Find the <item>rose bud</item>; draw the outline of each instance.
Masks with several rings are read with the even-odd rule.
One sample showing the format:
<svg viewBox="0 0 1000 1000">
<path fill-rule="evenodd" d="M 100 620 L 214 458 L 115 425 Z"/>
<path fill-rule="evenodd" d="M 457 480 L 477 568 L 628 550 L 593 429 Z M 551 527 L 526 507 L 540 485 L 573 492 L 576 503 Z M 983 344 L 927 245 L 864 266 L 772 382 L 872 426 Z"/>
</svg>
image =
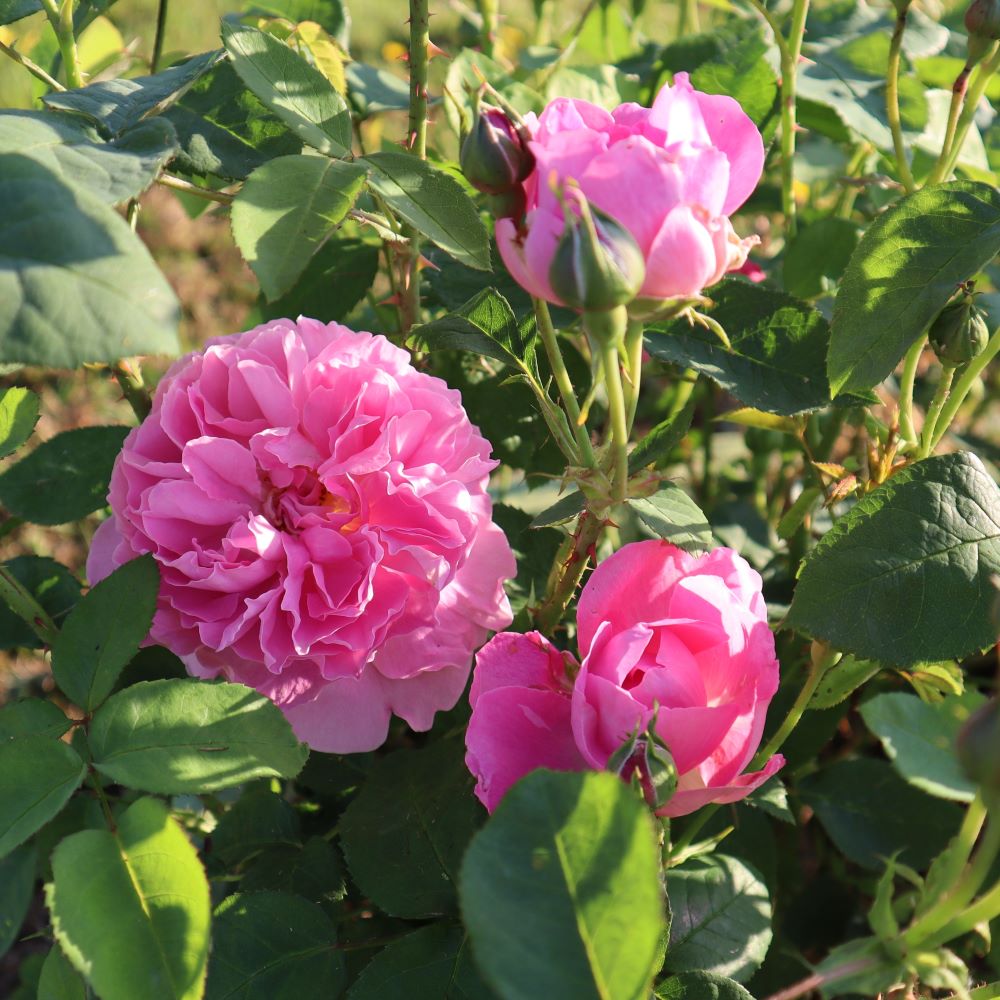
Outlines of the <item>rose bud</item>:
<svg viewBox="0 0 1000 1000">
<path fill-rule="evenodd" d="M 959 761 L 969 778 L 977 784 L 989 789 L 1000 789 L 1000 711 L 995 697 L 970 716 L 959 732 L 957 740 L 957 750 Z"/>
<path fill-rule="evenodd" d="M 528 148 L 526 136 L 502 109 L 482 103 L 478 107 L 472 128 L 461 145 L 460 163 L 464 176 L 477 190 L 490 195 L 503 195 L 509 193 L 527 178 L 534 166 L 534 157 Z"/>
<path fill-rule="evenodd" d="M 627 304 L 635 297 L 645 279 L 645 264 L 641 250 L 629 231 L 610 215 L 591 207 L 584 196 L 577 190 L 570 188 L 567 192 L 567 207 L 563 232 L 552 259 L 548 277 L 551 287 L 567 306 L 589 312 L 602 312 Z M 575 201 L 580 215 L 568 208 L 570 201 Z"/>
<path fill-rule="evenodd" d="M 989 332 L 984 316 L 984 312 L 975 305 L 973 295 L 965 293 L 961 298 L 946 305 L 933 322 L 928 332 L 929 341 L 942 365 L 950 368 L 965 364 L 980 354 L 985 348 L 989 339 Z"/>
<path fill-rule="evenodd" d="M 1000 0 L 973 0 L 966 12 L 964 22 L 970 37 L 974 37 L 994 41 L 1000 39 Z"/>
</svg>

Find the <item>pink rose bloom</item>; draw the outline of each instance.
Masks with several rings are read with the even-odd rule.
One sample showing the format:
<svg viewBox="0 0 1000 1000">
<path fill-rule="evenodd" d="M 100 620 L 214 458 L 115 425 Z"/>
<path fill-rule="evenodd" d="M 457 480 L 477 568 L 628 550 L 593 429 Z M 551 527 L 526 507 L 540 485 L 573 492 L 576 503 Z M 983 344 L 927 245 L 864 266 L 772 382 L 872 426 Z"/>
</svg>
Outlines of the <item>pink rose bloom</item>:
<svg viewBox="0 0 1000 1000">
<path fill-rule="evenodd" d="M 242 334 L 220 338 L 172 365 L 157 388 L 150 417 L 130 433 L 114 467 L 109 497 L 113 515 L 95 535 L 86 571 L 93 584 L 140 553 L 153 553 L 163 578 L 150 639 L 174 651 L 196 677 L 222 677 L 254 687 L 280 706 L 300 738 L 319 751 L 347 753 L 374 749 L 384 741 L 392 712 L 420 731 L 430 728 L 435 711 L 452 707 L 465 687 L 474 648 L 513 619 L 502 582 L 516 573 L 513 555 L 501 530 L 492 523 L 487 481 L 494 466 L 490 445 L 466 417 L 459 393 L 409 365 L 409 355 L 380 336 L 306 319 L 275 321 Z"/>
<path fill-rule="evenodd" d="M 613 753 L 638 729 L 645 730 L 656 714 L 655 731 L 672 753 L 680 776 L 676 793 L 658 813 L 669 817 L 685 815 L 710 802 L 727 803 L 741 799 L 781 769 L 785 759 L 775 754 L 760 772 L 743 774 L 760 745 L 767 707 L 778 686 L 778 667 L 758 574 L 732 550 L 723 547 L 697 557 L 659 540 L 628 544 L 598 566 L 582 590 L 577 613 L 580 665 L 537 633 L 497 635 L 479 652 L 470 695 L 473 711 L 467 734 L 467 764 L 477 778 L 476 794 L 491 812 L 511 785 L 538 766 L 561 770 L 604 769 Z"/>
<path fill-rule="evenodd" d="M 533 295 L 560 304 L 548 281 L 550 264 L 563 228 L 562 208 L 550 182 L 554 176 L 560 184 L 573 178 L 591 203 L 623 224 L 635 238 L 646 259 L 646 278 L 639 295 L 650 300 L 694 296 L 743 264 L 758 238 L 739 239 L 728 218 L 753 193 L 763 170 L 764 150 L 761 134 L 733 97 L 703 94 L 691 87 L 686 73 L 676 73 L 674 85 L 662 87 L 651 109 L 627 102 L 610 112 L 583 100 L 560 98 L 549 103 L 540 116 L 526 115 L 536 167 L 524 183 L 527 213 L 522 227 L 508 217 L 495 222 L 499 251 L 515 280 Z"/>
</svg>

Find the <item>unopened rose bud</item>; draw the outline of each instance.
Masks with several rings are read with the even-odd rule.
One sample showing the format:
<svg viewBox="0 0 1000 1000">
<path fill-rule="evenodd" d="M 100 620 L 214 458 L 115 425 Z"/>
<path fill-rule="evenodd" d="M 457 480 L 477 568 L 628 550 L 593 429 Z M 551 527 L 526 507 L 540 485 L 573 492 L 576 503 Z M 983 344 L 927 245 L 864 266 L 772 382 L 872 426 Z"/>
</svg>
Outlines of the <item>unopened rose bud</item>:
<svg viewBox="0 0 1000 1000">
<path fill-rule="evenodd" d="M 527 145 L 527 134 L 500 109 L 481 102 L 472 127 L 462 144 L 460 154 L 460 166 L 467 180 L 478 190 L 489 195 L 504 195 L 514 190 L 527 178 L 534 166 L 534 157 Z"/>
<path fill-rule="evenodd" d="M 942 365 L 946 367 L 954 367 L 965 364 L 980 354 L 985 348 L 989 339 L 989 331 L 982 310 L 975 305 L 973 294 L 965 292 L 960 299 L 946 305 L 931 325 L 928 332 L 929 341 Z"/>
<path fill-rule="evenodd" d="M 969 36 L 994 41 L 1000 39 L 1000 0 L 973 0 L 966 12 L 964 20 Z"/>
<path fill-rule="evenodd" d="M 639 291 L 645 278 L 645 261 L 641 250 L 631 233 L 614 218 L 590 206 L 581 193 L 568 191 L 567 203 L 564 209 L 565 227 L 551 262 L 548 278 L 553 291 L 568 306 L 588 313 L 610 311 L 631 301 Z M 570 207 L 573 201 L 579 207 L 579 215 Z"/>
<path fill-rule="evenodd" d="M 957 740 L 957 749 L 959 761 L 970 779 L 985 789 L 1000 790 L 1000 708 L 995 697 L 971 715 L 961 728 Z"/>
</svg>

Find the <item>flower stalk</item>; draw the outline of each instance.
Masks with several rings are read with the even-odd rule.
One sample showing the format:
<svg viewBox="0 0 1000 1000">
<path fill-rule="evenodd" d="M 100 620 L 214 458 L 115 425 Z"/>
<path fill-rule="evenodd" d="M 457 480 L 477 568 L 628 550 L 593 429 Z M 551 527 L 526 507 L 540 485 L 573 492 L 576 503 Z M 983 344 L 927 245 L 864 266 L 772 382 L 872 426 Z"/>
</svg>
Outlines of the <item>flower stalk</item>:
<svg viewBox="0 0 1000 1000">
<path fill-rule="evenodd" d="M 907 158 L 905 145 L 903 140 L 899 104 L 899 77 L 902 43 L 906 27 L 910 0 L 900 0 L 897 9 L 897 16 L 891 41 L 888 62 L 886 90 L 886 109 L 892 135 L 898 173 L 907 193 L 911 193 L 917 189 Z"/>
</svg>

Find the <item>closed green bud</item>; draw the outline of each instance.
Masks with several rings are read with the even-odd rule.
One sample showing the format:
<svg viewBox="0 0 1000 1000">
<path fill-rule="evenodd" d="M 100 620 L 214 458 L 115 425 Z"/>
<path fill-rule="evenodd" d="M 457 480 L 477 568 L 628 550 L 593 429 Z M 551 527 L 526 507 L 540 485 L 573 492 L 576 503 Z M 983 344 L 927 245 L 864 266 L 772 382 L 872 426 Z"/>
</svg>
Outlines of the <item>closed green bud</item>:
<svg viewBox="0 0 1000 1000">
<path fill-rule="evenodd" d="M 516 189 L 528 176 L 534 167 L 535 159 L 527 144 L 528 138 L 522 127 L 515 124 L 502 109 L 481 102 L 477 110 L 472 128 L 463 141 L 460 152 L 460 166 L 466 178 L 477 190 L 490 195 L 504 195 Z"/>
<path fill-rule="evenodd" d="M 573 191 L 564 204 L 565 227 L 550 264 L 549 282 L 556 295 L 568 306 L 588 313 L 610 311 L 631 301 L 637 294 L 645 279 L 645 261 L 641 250 L 629 230 L 612 217 L 590 206 L 585 197 L 578 191 Z M 574 200 L 578 203 L 580 215 L 573 211 L 570 204 Z"/>
<path fill-rule="evenodd" d="M 1000 0 L 973 0 L 966 12 L 964 21 L 971 40 L 972 37 L 994 41 L 1000 39 Z"/>
<path fill-rule="evenodd" d="M 993 698 L 971 715 L 961 728 L 957 740 L 957 748 L 959 761 L 969 778 L 984 789 L 1000 791 L 1000 710 L 997 699 Z"/>
<path fill-rule="evenodd" d="M 956 367 L 967 363 L 979 355 L 985 348 L 989 339 L 989 331 L 982 310 L 975 305 L 973 295 L 965 291 L 960 298 L 950 303 L 941 311 L 931 325 L 928 332 L 929 341 L 942 365 L 946 367 Z"/>
</svg>

